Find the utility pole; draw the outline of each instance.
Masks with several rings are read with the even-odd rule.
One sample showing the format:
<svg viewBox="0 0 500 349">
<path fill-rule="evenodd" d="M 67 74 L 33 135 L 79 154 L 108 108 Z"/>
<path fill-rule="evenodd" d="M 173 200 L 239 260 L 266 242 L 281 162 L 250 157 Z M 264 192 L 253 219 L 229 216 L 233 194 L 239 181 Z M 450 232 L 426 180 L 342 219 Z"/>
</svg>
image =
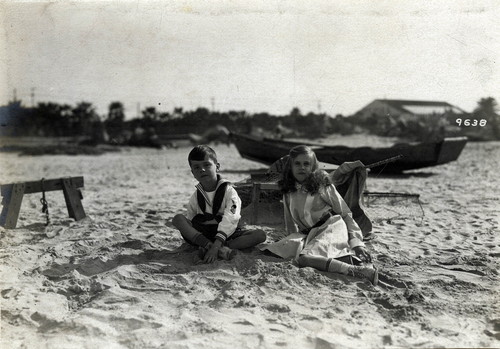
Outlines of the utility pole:
<svg viewBox="0 0 500 349">
<path fill-rule="evenodd" d="M 387 97 L 388 96 L 384 95 L 384 108 L 386 113 L 385 113 L 388 118 L 390 115 L 388 106 L 387 101 Z"/>
<path fill-rule="evenodd" d="M 214 112 L 215 101 L 214 97 L 211 97 L 212 112 Z"/>
<path fill-rule="evenodd" d="M 35 89 L 33 86 L 31 89 L 31 107 L 34 108 L 35 104 Z"/>
</svg>

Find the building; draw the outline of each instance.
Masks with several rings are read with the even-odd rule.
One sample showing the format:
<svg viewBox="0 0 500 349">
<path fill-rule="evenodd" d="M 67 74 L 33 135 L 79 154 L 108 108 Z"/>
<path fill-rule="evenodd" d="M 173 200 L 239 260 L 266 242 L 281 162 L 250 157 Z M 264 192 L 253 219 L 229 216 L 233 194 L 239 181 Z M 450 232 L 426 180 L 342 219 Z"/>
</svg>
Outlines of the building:
<svg viewBox="0 0 500 349">
<path fill-rule="evenodd" d="M 454 121 L 459 117 L 462 118 L 467 112 L 446 102 L 434 101 L 398 100 L 386 99 L 376 99 L 354 114 L 352 117 L 353 122 L 374 134 L 385 136 L 392 136 L 418 140 L 422 141 L 438 139 L 447 136 L 459 135 L 461 131 Z"/>
<path fill-rule="evenodd" d="M 433 115 L 440 116 L 451 113 L 456 114 L 465 114 L 466 112 L 458 107 L 452 105 L 446 102 L 434 101 L 397 100 L 387 99 L 376 99 L 360 110 L 354 115 L 363 121 L 374 116 L 384 116 L 392 119 L 407 120 L 409 119 Z"/>
</svg>

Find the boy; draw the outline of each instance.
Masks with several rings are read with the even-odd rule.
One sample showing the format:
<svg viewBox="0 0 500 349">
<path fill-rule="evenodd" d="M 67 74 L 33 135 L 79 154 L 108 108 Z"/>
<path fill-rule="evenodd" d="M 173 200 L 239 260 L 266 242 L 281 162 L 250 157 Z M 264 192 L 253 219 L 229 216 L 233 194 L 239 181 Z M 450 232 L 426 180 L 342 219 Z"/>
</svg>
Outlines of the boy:
<svg viewBox="0 0 500 349">
<path fill-rule="evenodd" d="M 178 229 L 185 240 L 189 243 L 199 246 L 204 254 L 203 263 L 213 263 L 219 256 L 224 259 L 231 259 L 236 252 L 231 249 L 240 249 L 252 247 L 266 240 L 266 233 L 261 230 L 244 230 L 237 227 L 240 217 L 241 201 L 236 191 L 226 180 L 222 179 L 218 173 L 220 168 L 215 151 L 207 145 L 199 145 L 192 149 L 188 156 L 188 161 L 193 175 L 198 182 L 197 189 L 190 199 L 188 204 L 187 217 L 179 214 L 173 218 L 173 225 Z"/>
</svg>

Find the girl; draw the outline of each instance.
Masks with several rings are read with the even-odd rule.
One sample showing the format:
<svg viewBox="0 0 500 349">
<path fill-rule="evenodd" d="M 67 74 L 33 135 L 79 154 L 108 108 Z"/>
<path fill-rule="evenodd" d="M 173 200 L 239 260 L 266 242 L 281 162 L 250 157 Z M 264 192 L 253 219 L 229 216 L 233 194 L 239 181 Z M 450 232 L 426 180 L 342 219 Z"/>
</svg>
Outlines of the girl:
<svg viewBox="0 0 500 349">
<path fill-rule="evenodd" d="M 283 178 L 279 183 L 283 196 L 286 229 L 289 236 L 265 248 L 283 258 L 294 257 L 300 267 L 309 266 L 323 271 L 334 272 L 368 279 L 372 284 L 376 285 L 378 281 L 378 270 L 371 265 L 371 258 L 362 240 L 362 234 L 359 227 L 353 219 L 350 210 L 331 182 L 326 172 L 318 169 L 318 162 L 315 154 L 309 147 L 300 145 L 291 149 L 289 155 L 289 160 L 284 169 Z"/>
</svg>

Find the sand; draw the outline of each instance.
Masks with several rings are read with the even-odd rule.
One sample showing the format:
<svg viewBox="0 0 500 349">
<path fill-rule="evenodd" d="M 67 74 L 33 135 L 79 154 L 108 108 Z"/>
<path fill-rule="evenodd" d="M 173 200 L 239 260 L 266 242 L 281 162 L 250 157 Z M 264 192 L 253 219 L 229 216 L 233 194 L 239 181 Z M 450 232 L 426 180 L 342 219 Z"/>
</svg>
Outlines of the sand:
<svg viewBox="0 0 500 349">
<path fill-rule="evenodd" d="M 121 152 L 99 155 L 19 157 L 16 153 L 0 153 L 0 181 L 4 183 L 70 176 L 84 176 L 85 184 L 83 204 L 88 217 L 78 222 L 68 217 L 62 192 L 47 192 L 51 223 L 45 227 L 45 216 L 41 213 L 40 194 L 25 195 L 16 229 L 1 229 L 1 348 L 318 348 L 387 348 L 500 347 L 499 278 L 500 142 L 468 143 L 458 161 L 396 177 L 368 176 L 368 190 L 419 193 L 424 216 L 401 217 L 388 220 L 375 216 L 374 237 L 367 244 L 382 274 L 381 285 L 374 287 L 367 281 L 295 266 L 290 262 L 264 254 L 255 249 L 239 252 L 234 260 L 197 265 L 197 251 L 186 247 L 170 221 L 175 214 L 182 213 L 196 183 L 189 170 L 186 158 L 189 148 L 159 150 L 151 149 L 125 149 Z M 262 168 L 260 164 L 242 159 L 233 146 L 216 145 L 225 178 L 238 182 L 248 176 L 246 170 Z M 266 228 L 271 241 L 280 228 Z"/>
</svg>

